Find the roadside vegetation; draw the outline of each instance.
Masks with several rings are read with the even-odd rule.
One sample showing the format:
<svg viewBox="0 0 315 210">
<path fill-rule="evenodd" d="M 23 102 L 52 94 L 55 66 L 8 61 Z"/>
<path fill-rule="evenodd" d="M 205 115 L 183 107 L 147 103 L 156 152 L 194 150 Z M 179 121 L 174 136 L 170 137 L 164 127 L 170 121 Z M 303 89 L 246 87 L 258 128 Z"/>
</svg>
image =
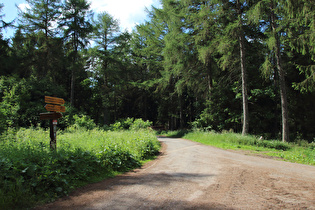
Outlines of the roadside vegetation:
<svg viewBox="0 0 315 210">
<path fill-rule="evenodd" d="M 1 135 L 0 144 L 0 209 L 24 208 L 28 208 L 41 203 L 52 201 L 61 196 L 66 195 L 73 190 L 88 183 L 95 182 L 141 166 L 143 162 L 154 157 L 159 151 L 160 145 L 154 133 L 146 127 L 151 124 L 140 119 L 130 119 L 115 123 L 105 129 L 96 128 L 88 129 L 79 125 L 91 126 L 91 123 L 86 123 L 86 120 L 78 117 L 77 123 L 63 131 L 59 131 L 57 135 L 57 151 L 51 151 L 49 145 L 49 130 L 45 130 L 41 128 L 34 128 L 14 130 L 10 129 Z"/>
<path fill-rule="evenodd" d="M 182 138 L 187 139 L 207 145 L 209 145 L 224 149 L 241 150 L 245 150 L 252 154 L 265 155 L 278 158 L 282 160 L 292 162 L 311 165 L 315 165 L 315 142 L 309 143 L 304 140 L 297 140 L 293 143 L 288 143 L 277 140 L 268 140 L 260 139 L 260 137 L 249 135 L 243 136 L 243 135 L 231 132 L 221 132 L 221 133 L 210 131 L 189 131 L 182 130 L 178 131 L 172 131 L 161 134 L 171 137 Z"/>
</svg>

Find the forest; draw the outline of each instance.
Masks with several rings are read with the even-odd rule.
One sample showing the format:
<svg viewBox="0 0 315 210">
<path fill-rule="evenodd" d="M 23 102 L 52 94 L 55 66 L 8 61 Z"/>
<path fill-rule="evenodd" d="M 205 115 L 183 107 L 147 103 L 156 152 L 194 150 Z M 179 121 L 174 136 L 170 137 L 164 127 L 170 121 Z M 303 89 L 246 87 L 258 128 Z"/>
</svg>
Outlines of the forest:
<svg viewBox="0 0 315 210">
<path fill-rule="evenodd" d="M 100 128 L 125 118 L 140 118 L 151 121 L 156 126 L 171 130 L 192 128 L 222 132 L 226 131 L 263 136 L 266 139 L 278 139 L 289 143 L 301 139 L 312 142 L 315 138 L 315 1 L 303 0 L 161 0 L 162 8 L 147 8 L 148 18 L 146 22 L 135 27 L 132 32 L 120 30 L 119 21 L 107 12 L 93 13 L 87 0 L 27 0 L 30 8 L 19 12 L 19 16 L 14 22 L 8 23 L 3 21 L 5 3 L 0 4 L 0 134 L 10 128 L 33 127 L 37 126 L 48 127 L 47 122 L 39 120 L 39 113 L 45 112 L 44 96 L 54 96 L 65 99 L 67 111 L 59 122 L 59 128 L 65 128 L 72 124 L 76 115 L 93 120 Z M 4 38 L 3 33 L 7 27 L 14 28 L 15 32 L 11 38 Z"/>
</svg>

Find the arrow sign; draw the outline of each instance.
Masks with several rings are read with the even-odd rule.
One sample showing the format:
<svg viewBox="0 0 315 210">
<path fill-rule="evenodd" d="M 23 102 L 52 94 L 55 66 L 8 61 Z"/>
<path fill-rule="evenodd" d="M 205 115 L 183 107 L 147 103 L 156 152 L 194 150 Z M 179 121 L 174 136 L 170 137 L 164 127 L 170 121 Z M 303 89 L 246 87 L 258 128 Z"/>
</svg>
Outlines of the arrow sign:
<svg viewBox="0 0 315 210">
<path fill-rule="evenodd" d="M 56 119 L 58 119 L 62 117 L 62 114 L 60 113 L 54 112 L 50 112 L 52 113 L 40 113 L 40 120 Z"/>
<path fill-rule="evenodd" d="M 65 103 L 64 99 L 55 97 L 45 96 L 45 102 L 47 103 L 59 105 L 63 105 Z"/>
<path fill-rule="evenodd" d="M 65 112 L 65 107 L 63 106 L 48 104 L 47 105 L 46 103 L 45 108 L 47 111 L 58 112 Z"/>
</svg>

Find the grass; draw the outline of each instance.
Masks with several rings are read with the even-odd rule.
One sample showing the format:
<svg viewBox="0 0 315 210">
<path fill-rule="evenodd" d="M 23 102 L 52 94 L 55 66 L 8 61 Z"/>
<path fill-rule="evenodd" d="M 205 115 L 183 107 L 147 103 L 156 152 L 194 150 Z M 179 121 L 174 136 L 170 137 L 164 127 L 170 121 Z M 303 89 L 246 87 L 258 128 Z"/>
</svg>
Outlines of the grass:
<svg viewBox="0 0 315 210">
<path fill-rule="evenodd" d="M 98 129 L 91 130 L 71 128 L 63 132 L 58 132 L 57 137 L 57 152 L 52 152 L 49 148 L 49 132 L 41 129 L 21 129 L 17 131 L 10 130 L 5 134 L 1 136 L 0 143 L 0 209 L 26 209 L 38 204 L 51 201 L 70 192 L 80 186 L 107 178 L 140 166 L 142 163 L 156 155 L 159 150 L 160 146 L 154 133 L 147 130 L 105 131 Z"/>
<path fill-rule="evenodd" d="M 190 132 L 186 131 L 173 131 L 165 134 L 170 137 L 179 137 L 187 139 L 207 145 L 209 145 L 224 149 L 241 150 L 246 150 L 252 153 L 257 154 L 267 155 L 272 157 L 276 157 L 286 161 L 304 164 L 311 165 L 315 165 L 315 148 L 314 143 L 310 144 L 305 144 L 305 143 L 301 146 L 295 143 L 285 143 L 280 141 L 274 140 L 259 140 L 257 137 L 249 135 L 247 136 L 243 136 L 240 134 L 226 132 L 226 133 L 207 132 L 201 131 L 194 131 Z"/>
</svg>

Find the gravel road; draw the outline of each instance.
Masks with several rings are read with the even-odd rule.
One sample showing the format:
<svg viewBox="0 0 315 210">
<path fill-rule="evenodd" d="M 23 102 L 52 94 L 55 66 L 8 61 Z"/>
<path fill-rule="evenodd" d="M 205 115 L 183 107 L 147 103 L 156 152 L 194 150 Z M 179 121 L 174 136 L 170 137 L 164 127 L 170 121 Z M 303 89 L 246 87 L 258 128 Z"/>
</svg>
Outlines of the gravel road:
<svg viewBox="0 0 315 210">
<path fill-rule="evenodd" d="M 219 149 L 182 139 L 159 138 L 163 145 L 162 154 L 159 158 L 138 169 L 120 176 L 81 188 L 70 195 L 55 202 L 39 208 L 40 209 L 158 209 L 315 209 L 315 167 L 285 162 L 272 159 L 246 155 Z"/>
</svg>

